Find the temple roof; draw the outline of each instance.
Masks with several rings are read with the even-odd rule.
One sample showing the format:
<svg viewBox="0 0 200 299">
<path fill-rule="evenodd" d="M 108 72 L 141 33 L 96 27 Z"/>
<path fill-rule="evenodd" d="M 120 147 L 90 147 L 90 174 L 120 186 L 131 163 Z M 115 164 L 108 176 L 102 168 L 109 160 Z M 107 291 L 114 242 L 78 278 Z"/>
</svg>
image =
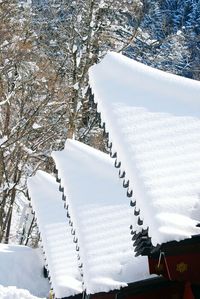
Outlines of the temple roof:
<svg viewBox="0 0 200 299">
<path fill-rule="evenodd" d="M 132 196 L 131 201 L 133 202 L 143 228 L 149 228 L 149 234 L 154 245 L 173 240 L 181 240 L 200 233 L 198 225 L 200 218 L 200 87 L 200 82 L 184 78 L 151 68 L 119 54 L 109 52 L 100 63 L 90 68 L 89 77 L 91 86 L 98 112 L 100 112 L 102 124 L 105 124 L 105 129 L 109 134 L 109 141 L 112 147 L 112 153 L 118 156 L 115 166 L 119 168 L 121 173 L 125 172 L 124 184 L 128 187 L 128 194 Z M 142 227 L 138 227 L 139 232 Z"/>
<path fill-rule="evenodd" d="M 44 255 L 46 259 L 46 265 L 51 283 L 53 289 L 57 298 L 62 298 L 77 294 L 82 292 L 82 281 L 78 266 L 78 263 L 75 244 L 73 242 L 73 237 L 71 233 L 71 228 L 69 224 L 69 219 L 67 219 L 66 211 L 64 208 L 64 203 L 62 200 L 62 195 L 59 191 L 59 185 L 54 177 L 42 171 L 37 171 L 36 175 L 28 179 L 28 184 L 29 194 L 31 198 L 31 204 L 36 217 L 41 239 Z"/>
<path fill-rule="evenodd" d="M 130 226 L 135 220 L 132 214 L 132 210 L 126 197 L 119 178 L 117 176 L 113 165 L 113 161 L 108 155 L 77 141 L 67 139 L 64 150 L 59 152 L 54 152 L 52 155 L 55 161 L 58 172 L 58 178 L 61 179 L 61 185 L 64 190 L 69 213 L 73 222 L 73 226 L 77 240 L 78 250 L 82 267 L 84 287 L 88 294 L 101 292 L 105 292 L 125 286 L 130 282 L 141 280 L 149 277 L 147 257 L 135 257 L 135 253 L 132 244 Z"/>
<path fill-rule="evenodd" d="M 57 182 L 56 178 L 42 171 L 38 171 L 28 182 L 29 193 L 39 229 L 45 257 L 50 278 L 56 297 L 61 298 L 76 294 L 85 290 L 87 294 L 106 292 L 124 287 L 130 283 L 145 279 L 150 277 L 147 257 L 135 257 L 135 250 L 133 246 L 130 226 L 134 226 L 135 218 L 119 179 L 113 166 L 113 161 L 107 154 L 74 140 L 67 140 L 63 150 L 52 154 L 56 164 Z"/>
</svg>

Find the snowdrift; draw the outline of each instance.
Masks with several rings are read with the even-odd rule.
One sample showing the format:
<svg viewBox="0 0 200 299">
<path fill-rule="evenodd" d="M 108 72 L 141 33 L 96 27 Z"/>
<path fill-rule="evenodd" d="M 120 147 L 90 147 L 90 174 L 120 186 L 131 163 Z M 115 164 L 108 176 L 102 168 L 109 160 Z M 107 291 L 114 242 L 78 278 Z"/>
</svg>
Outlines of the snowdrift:
<svg viewBox="0 0 200 299">
<path fill-rule="evenodd" d="M 4 299 L 21 298 L 33 299 L 34 297 L 32 295 L 39 297 L 46 297 L 49 291 L 49 285 L 48 280 L 43 277 L 43 264 L 41 256 L 41 252 L 37 249 L 32 249 L 25 246 L 21 246 L 0 244 L 0 286 L 0 298 Z M 29 292 L 32 294 L 30 296 Z"/>
</svg>

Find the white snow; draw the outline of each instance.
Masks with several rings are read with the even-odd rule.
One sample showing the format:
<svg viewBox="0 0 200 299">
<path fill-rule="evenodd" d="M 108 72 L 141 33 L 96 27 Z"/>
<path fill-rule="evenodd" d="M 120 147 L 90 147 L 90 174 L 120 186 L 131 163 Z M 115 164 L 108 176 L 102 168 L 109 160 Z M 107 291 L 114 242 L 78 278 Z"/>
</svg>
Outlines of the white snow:
<svg viewBox="0 0 200 299">
<path fill-rule="evenodd" d="M 110 53 L 105 56 L 101 63 L 90 68 L 89 74 L 90 82 L 102 121 L 106 123 L 106 130 L 113 145 L 113 151 L 117 151 L 117 160 L 121 162 L 121 168 L 126 171 L 126 179 L 130 179 L 130 187 L 133 191 L 134 198 L 144 220 L 144 224 L 149 227 L 149 232 L 154 245 L 167 241 L 183 239 L 200 233 L 196 225 L 200 220 L 200 86 L 200 82 L 163 72 L 144 65 L 119 54 Z"/>
<path fill-rule="evenodd" d="M 78 50 L 77 45 L 73 45 L 72 53 L 73 51 L 73 53 L 77 52 L 77 48 Z"/>
<path fill-rule="evenodd" d="M 7 136 L 2 136 L 4 137 L 0 138 L 0 146 L 8 140 Z"/>
<path fill-rule="evenodd" d="M 36 123 L 33 123 L 32 128 L 34 129 L 38 129 L 42 127 L 42 126 Z"/>
<path fill-rule="evenodd" d="M 132 245 L 130 230 L 130 225 L 133 219 L 132 210 L 121 186 L 121 181 L 117 178 L 113 165 L 113 160 L 106 154 L 74 140 L 67 140 L 63 151 L 59 152 L 54 152 L 52 155 L 55 161 L 58 171 L 58 175 L 61 179 L 61 184 L 64 188 L 69 211 L 78 240 L 80 259 L 82 265 L 84 286 L 88 294 L 105 291 L 105 292 L 125 286 L 130 282 L 140 280 L 149 277 L 147 257 L 135 257 L 134 249 Z"/>
<path fill-rule="evenodd" d="M 39 297 L 47 297 L 49 290 L 49 285 L 48 280 L 43 277 L 43 266 L 41 256 L 39 249 L 32 249 L 25 246 L 0 244 L 0 299 L 34 299 L 33 295 Z"/>
<path fill-rule="evenodd" d="M 34 211 L 36 216 L 45 255 L 48 269 L 50 273 L 51 282 L 55 294 L 57 298 L 67 297 L 82 292 L 82 287 L 80 275 L 78 268 L 78 263 L 70 227 L 67 219 L 66 212 L 64 208 L 64 204 L 62 201 L 61 194 L 58 189 L 59 186 L 53 176 L 42 171 L 37 171 L 36 175 L 28 179 L 28 187 L 32 205 Z"/>
<path fill-rule="evenodd" d="M 3 299 L 39 299 L 39 297 L 34 297 L 36 296 L 31 295 L 29 291 L 23 289 L 19 289 L 14 286 L 6 287 L 4 287 L 0 285 L 0 298 Z"/>
<path fill-rule="evenodd" d="M 76 91 L 77 90 L 79 89 L 79 83 L 78 82 L 74 84 L 73 87 Z"/>
</svg>

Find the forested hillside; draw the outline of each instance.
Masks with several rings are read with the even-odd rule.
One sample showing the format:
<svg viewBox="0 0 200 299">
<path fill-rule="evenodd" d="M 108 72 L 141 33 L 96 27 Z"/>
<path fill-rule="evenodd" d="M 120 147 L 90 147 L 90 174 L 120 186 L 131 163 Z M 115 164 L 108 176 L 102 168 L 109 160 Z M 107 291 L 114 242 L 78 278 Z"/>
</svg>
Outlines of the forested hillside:
<svg viewBox="0 0 200 299">
<path fill-rule="evenodd" d="M 108 51 L 114 51 L 122 53 L 136 60 L 162 70 L 198 80 L 200 76 L 200 0 L 76 0 L 72 1 L 64 0 L 35 1 L 2 0 L 0 4 L 0 120 L 0 242 L 15 242 L 34 246 L 37 242 L 37 232 L 28 206 L 29 200 L 26 185 L 27 177 L 31 176 L 38 168 L 51 173 L 55 167 L 50 155 L 53 150 L 58 150 L 63 148 L 65 140 L 69 137 L 86 143 L 101 150 L 106 151 L 104 132 L 99 127 L 99 120 L 92 102 L 92 97 L 88 84 L 88 70 L 90 66 L 100 61 Z M 11 228 L 11 223 L 16 224 L 16 229 Z"/>
</svg>

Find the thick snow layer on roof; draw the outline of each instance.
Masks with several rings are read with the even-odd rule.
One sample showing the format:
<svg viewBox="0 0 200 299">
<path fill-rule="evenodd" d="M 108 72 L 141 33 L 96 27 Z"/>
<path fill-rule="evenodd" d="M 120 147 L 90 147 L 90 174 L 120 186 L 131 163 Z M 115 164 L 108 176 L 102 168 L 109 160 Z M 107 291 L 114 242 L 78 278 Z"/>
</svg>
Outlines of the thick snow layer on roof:
<svg viewBox="0 0 200 299">
<path fill-rule="evenodd" d="M 66 212 L 61 198 L 61 194 L 58 189 L 58 185 L 54 177 L 42 171 L 38 171 L 35 176 L 30 178 L 28 181 L 28 187 L 32 205 L 34 211 L 36 216 L 39 229 L 41 236 L 43 247 L 47 261 L 48 269 L 50 273 L 52 285 L 54 291 L 57 298 L 67 297 L 82 292 L 82 286 L 76 253 L 71 233 L 71 229 L 68 222 Z"/>
<path fill-rule="evenodd" d="M 31 299 L 36 297 L 31 296 L 30 293 L 35 296 L 42 297 L 46 297 L 49 292 L 49 285 L 48 280 L 43 277 L 43 267 L 40 250 L 36 249 L 32 249 L 26 246 L 0 244 L 0 299 L 9 298 L 9 299 L 16 298 L 29 298 Z M 25 289 L 28 291 L 22 290 L 16 290 L 19 289 Z M 27 295 L 27 297 L 24 296 Z"/>
<path fill-rule="evenodd" d="M 148 267 L 148 263 L 145 257 L 135 258 L 134 248 L 132 246 L 130 230 L 130 225 L 133 219 L 131 208 L 115 172 L 112 159 L 106 154 L 74 140 L 67 140 L 64 151 L 58 152 L 54 152 L 53 155 L 61 182 L 69 207 L 69 211 L 78 240 L 80 258 L 82 263 L 84 285 L 87 293 L 95 293 L 103 291 L 109 291 L 113 289 L 118 289 L 130 282 L 140 280 L 149 276 Z"/>
<path fill-rule="evenodd" d="M 94 94 L 94 99 L 98 106 L 102 121 L 106 124 L 106 129 L 113 146 L 113 151 L 117 151 L 117 160 L 121 162 L 121 168 L 126 171 L 126 179 L 130 179 L 130 187 L 133 191 L 133 195 L 146 225 L 149 226 L 149 233 L 152 238 L 154 245 L 167 241 L 184 239 L 200 232 L 196 225 L 200 220 L 200 82 L 170 74 L 148 67 L 117 53 L 108 53 L 100 64 L 91 67 L 89 74 L 91 87 Z"/>
</svg>

